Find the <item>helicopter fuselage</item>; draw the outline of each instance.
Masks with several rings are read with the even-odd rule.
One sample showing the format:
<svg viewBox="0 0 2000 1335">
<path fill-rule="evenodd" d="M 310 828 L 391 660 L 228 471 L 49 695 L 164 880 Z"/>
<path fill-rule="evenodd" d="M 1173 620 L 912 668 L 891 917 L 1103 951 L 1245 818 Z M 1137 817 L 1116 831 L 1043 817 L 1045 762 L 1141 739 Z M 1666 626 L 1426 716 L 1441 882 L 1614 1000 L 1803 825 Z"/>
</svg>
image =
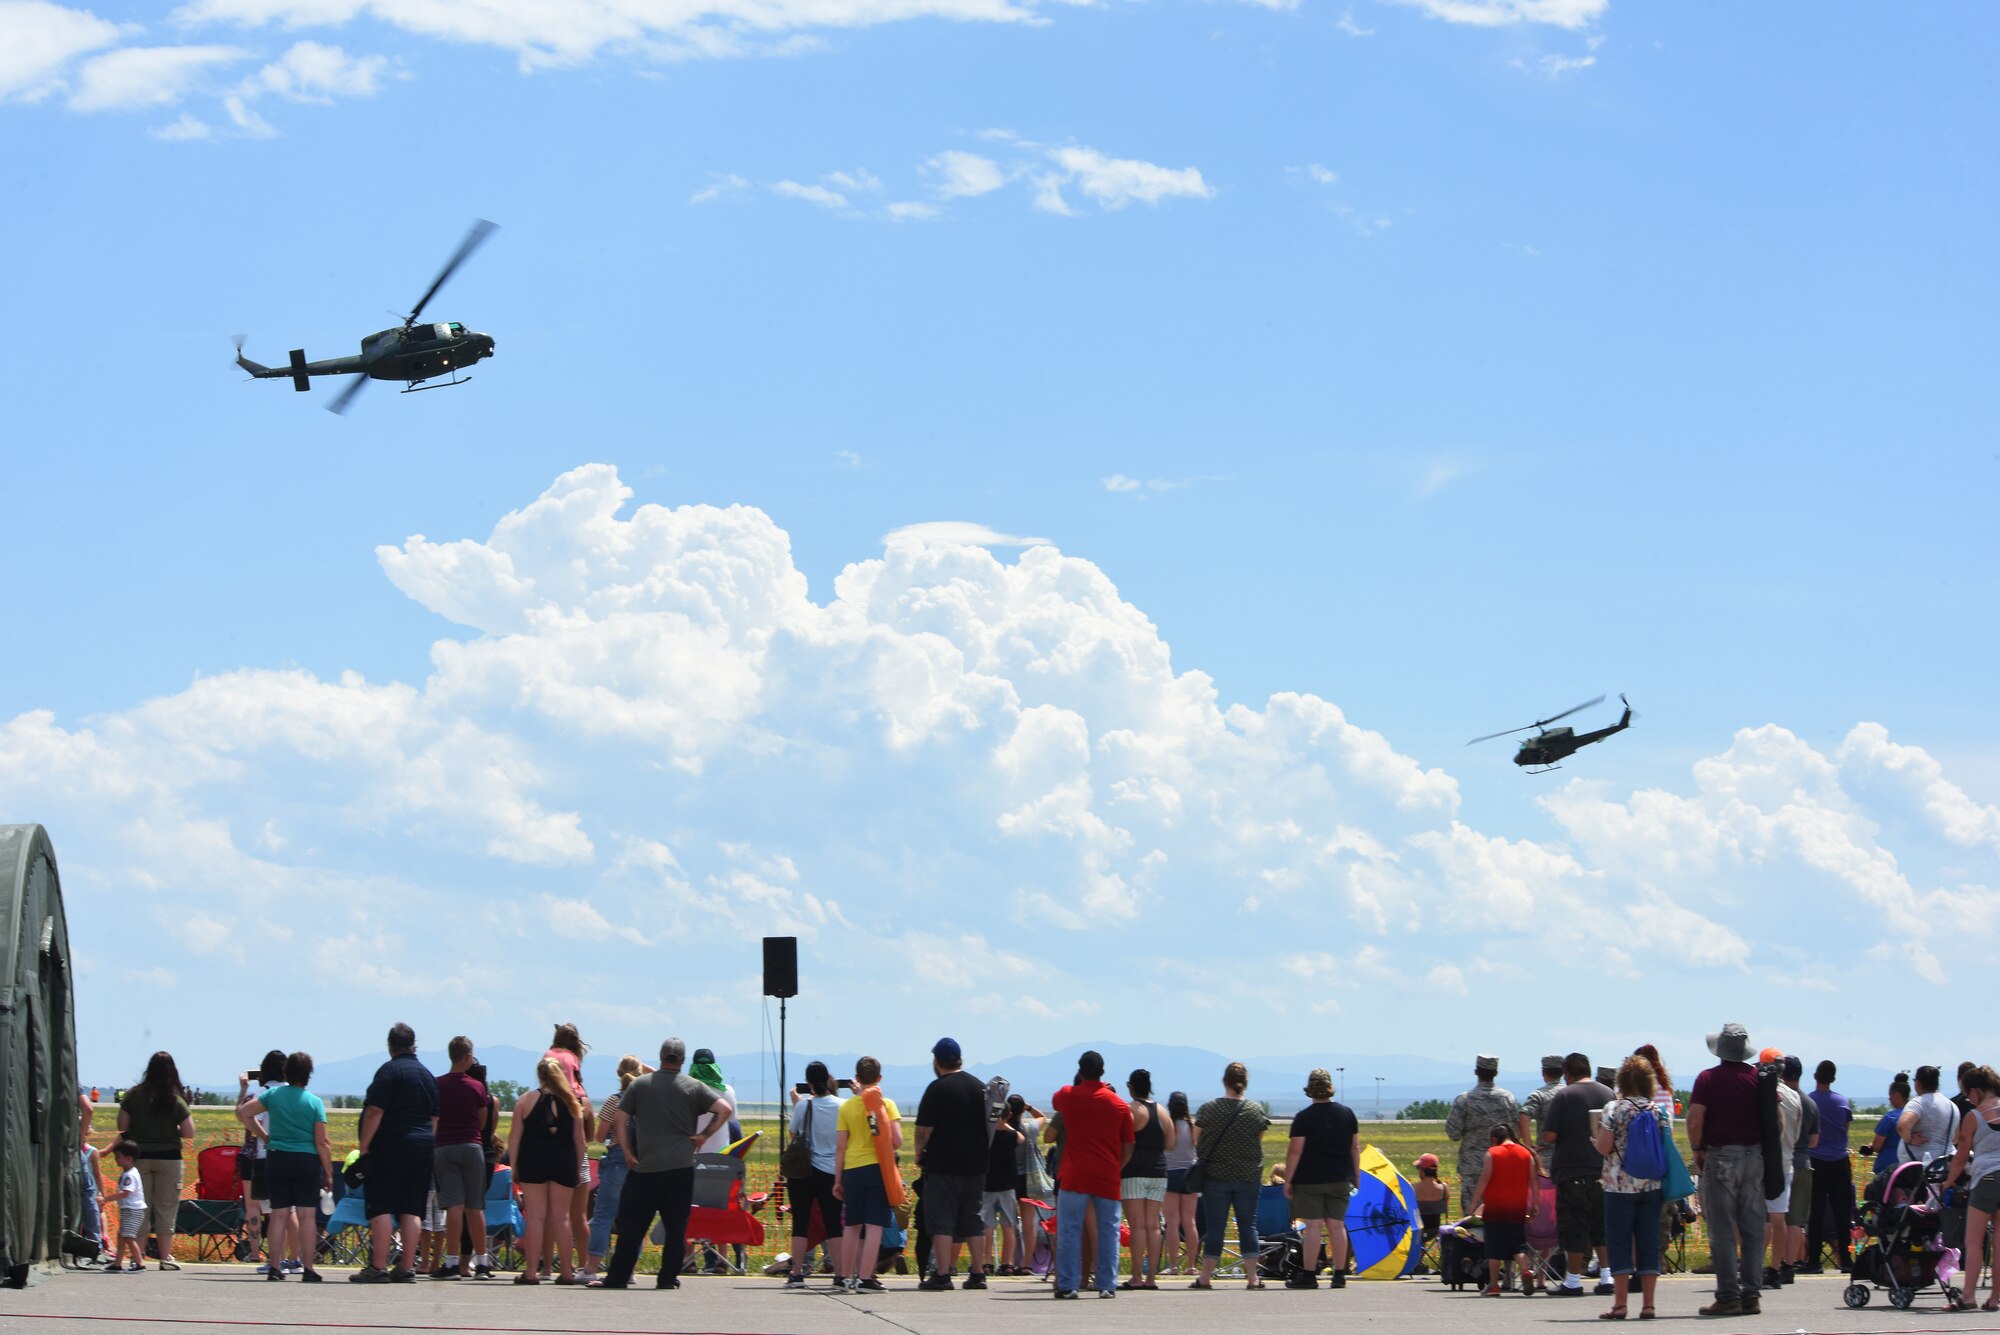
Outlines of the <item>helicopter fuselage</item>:
<svg viewBox="0 0 2000 1335">
<path fill-rule="evenodd" d="M 1521 742 L 1513 762 L 1518 766 L 1527 768 L 1551 766 L 1584 747 L 1629 728 L 1631 719 L 1631 711 L 1628 705 L 1619 723 L 1579 735 L 1569 726 L 1544 729 Z"/>
<path fill-rule="evenodd" d="M 372 379 L 417 382 L 452 374 L 494 355 L 495 340 L 489 335 L 472 331 L 457 323 L 436 323 L 394 328 L 377 332 L 362 341 L 361 369 Z"/>
<path fill-rule="evenodd" d="M 491 335 L 468 330 L 461 323 L 449 322 L 392 327 L 363 338 L 359 355 L 307 361 L 302 350 L 294 350 L 287 366 L 265 367 L 238 353 L 237 364 L 256 378 L 291 378 L 299 391 L 307 388 L 310 376 L 363 375 L 376 380 L 417 383 L 457 373 L 494 354 L 496 342 Z"/>
</svg>

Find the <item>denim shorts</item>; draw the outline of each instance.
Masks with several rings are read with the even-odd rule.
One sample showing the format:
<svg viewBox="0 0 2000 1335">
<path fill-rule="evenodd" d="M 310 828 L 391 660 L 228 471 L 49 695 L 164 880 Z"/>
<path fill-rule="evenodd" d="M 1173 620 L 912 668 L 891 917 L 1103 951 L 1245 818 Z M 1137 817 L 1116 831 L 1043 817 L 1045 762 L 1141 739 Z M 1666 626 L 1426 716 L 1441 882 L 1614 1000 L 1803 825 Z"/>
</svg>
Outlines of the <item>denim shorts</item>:
<svg viewBox="0 0 2000 1335">
<path fill-rule="evenodd" d="M 1199 1193 L 1190 1191 L 1186 1185 L 1188 1169 L 1175 1169 L 1169 1168 L 1166 1179 L 1166 1193 L 1170 1195 L 1198 1195 Z"/>
</svg>

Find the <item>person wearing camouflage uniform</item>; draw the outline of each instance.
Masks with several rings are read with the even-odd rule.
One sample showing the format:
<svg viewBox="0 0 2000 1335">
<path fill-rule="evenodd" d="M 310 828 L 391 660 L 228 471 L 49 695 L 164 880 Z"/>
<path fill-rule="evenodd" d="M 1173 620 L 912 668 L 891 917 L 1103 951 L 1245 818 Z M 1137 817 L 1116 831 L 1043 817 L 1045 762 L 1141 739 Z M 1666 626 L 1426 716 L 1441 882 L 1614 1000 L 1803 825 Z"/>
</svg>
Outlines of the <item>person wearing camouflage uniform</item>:
<svg viewBox="0 0 2000 1335">
<path fill-rule="evenodd" d="M 1550 1096 L 1562 1086 L 1562 1057 L 1558 1055 L 1545 1055 L 1542 1059 L 1541 1071 L 1544 1084 L 1532 1092 L 1522 1101 L 1517 1138 L 1519 1142 L 1532 1148 L 1541 1146 L 1543 1110 Z"/>
<path fill-rule="evenodd" d="M 1449 1139 L 1459 1142 L 1458 1170 L 1460 1177 L 1461 1210 L 1469 1211 L 1482 1175 L 1486 1153 L 1491 1147 L 1491 1131 L 1494 1126 L 1515 1126 L 1520 1111 L 1512 1094 L 1494 1084 L 1498 1069 L 1498 1056 L 1480 1054 L 1475 1061 L 1476 1086 L 1455 1097 L 1446 1122 L 1446 1133 Z"/>
</svg>

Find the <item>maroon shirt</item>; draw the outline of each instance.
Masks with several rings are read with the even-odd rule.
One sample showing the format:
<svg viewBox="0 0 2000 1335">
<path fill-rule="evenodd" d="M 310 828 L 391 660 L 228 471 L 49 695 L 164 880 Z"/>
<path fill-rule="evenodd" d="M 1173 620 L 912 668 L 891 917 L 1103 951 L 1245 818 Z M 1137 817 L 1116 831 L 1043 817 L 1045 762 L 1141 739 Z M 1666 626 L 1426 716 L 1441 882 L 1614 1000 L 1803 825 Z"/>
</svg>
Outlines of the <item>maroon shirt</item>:
<svg viewBox="0 0 2000 1335">
<path fill-rule="evenodd" d="M 466 1073 L 448 1073 L 437 1077 L 439 1108 L 435 1145 L 442 1146 L 482 1142 L 489 1093 L 484 1085 Z"/>
<path fill-rule="evenodd" d="M 1703 1144 L 1698 1149 L 1732 1146 L 1760 1147 L 1763 1142 L 1757 1071 L 1750 1063 L 1724 1062 L 1697 1074 L 1689 1100 L 1690 1104 L 1704 1107 Z"/>
</svg>

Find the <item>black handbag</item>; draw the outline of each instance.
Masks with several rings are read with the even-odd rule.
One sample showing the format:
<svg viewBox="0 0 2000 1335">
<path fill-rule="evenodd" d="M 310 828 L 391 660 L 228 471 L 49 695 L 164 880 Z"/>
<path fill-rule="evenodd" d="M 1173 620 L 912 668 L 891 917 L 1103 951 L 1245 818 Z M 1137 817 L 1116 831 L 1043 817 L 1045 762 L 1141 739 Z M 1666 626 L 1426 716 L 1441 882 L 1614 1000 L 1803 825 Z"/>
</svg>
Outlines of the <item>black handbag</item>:
<svg viewBox="0 0 2000 1335">
<path fill-rule="evenodd" d="M 1205 1185 L 1206 1175 L 1206 1164 L 1198 1147 L 1195 1163 L 1187 1170 L 1184 1182 L 1186 1193 L 1199 1194 Z M 1228 1128 L 1240 1113 L 1243 1101 L 1239 1099 L 1229 1119 L 1222 1124 L 1211 1144 L 1219 1145 Z"/>
<path fill-rule="evenodd" d="M 812 1173 L 812 1121 L 814 1110 L 813 1101 L 809 1100 L 803 1131 L 788 1142 L 780 1158 L 780 1174 L 787 1182 L 802 1182 Z"/>
</svg>

